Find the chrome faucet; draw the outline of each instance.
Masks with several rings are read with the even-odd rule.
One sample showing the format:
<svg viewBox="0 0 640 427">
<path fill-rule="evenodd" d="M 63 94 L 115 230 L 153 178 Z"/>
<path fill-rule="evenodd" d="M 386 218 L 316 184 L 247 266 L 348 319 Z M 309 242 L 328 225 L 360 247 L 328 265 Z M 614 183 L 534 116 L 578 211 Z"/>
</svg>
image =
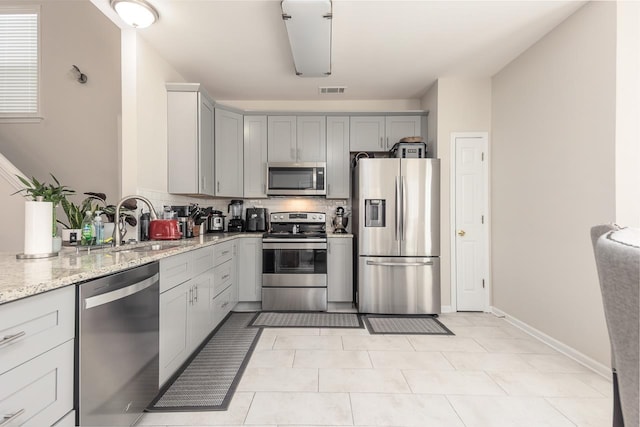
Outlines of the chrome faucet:
<svg viewBox="0 0 640 427">
<path fill-rule="evenodd" d="M 141 201 L 145 203 L 149 209 L 150 213 L 150 220 L 157 220 L 158 218 L 156 213 L 153 207 L 151 202 L 146 198 L 138 195 L 132 195 L 124 197 L 120 200 L 116 206 L 115 211 L 115 232 L 114 243 L 115 247 L 121 246 L 120 221 L 120 211 L 122 204 L 126 201 L 130 199 L 136 199 Z"/>
</svg>

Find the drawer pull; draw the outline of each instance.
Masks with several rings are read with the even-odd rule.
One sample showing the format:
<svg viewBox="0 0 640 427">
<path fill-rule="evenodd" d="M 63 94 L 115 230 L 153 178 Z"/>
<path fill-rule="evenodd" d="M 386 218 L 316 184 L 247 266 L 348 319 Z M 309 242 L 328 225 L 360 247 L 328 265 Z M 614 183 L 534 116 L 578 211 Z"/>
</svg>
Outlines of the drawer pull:
<svg viewBox="0 0 640 427">
<path fill-rule="evenodd" d="M 221 307 L 222 308 L 224 309 L 229 303 L 230 302 L 226 302 L 222 304 Z"/>
<path fill-rule="evenodd" d="M 6 426 L 8 425 L 14 420 L 25 412 L 25 411 L 26 410 L 22 409 L 13 414 L 5 415 L 4 415 L 0 423 L 0 427 Z"/>
<path fill-rule="evenodd" d="M 225 255 L 230 253 L 230 250 L 225 250 L 227 251 L 223 251 L 222 250 L 221 255 Z"/>
<path fill-rule="evenodd" d="M 230 274 L 227 274 L 222 276 L 222 280 L 228 279 L 230 276 Z"/>
<path fill-rule="evenodd" d="M 8 335 L 4 336 L 2 340 L 0 340 L 0 347 L 8 344 L 26 335 L 25 331 L 21 331 L 17 333 L 12 335 Z M 3 425 L 1 424 L 0 423 L 0 427 Z"/>
</svg>

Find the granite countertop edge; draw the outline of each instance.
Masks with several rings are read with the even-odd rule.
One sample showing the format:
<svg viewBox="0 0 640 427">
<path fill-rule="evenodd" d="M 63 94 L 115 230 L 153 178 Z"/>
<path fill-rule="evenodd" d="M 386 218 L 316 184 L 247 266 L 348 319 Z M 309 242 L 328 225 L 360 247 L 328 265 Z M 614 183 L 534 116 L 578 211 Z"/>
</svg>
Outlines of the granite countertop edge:
<svg viewBox="0 0 640 427">
<path fill-rule="evenodd" d="M 57 257 L 37 260 L 17 260 L 14 253 L 0 253 L 0 271 L 5 272 L 0 279 L 0 306 L 18 300 L 115 273 L 175 255 L 239 238 L 261 237 L 263 233 L 215 233 L 184 240 L 164 241 L 152 241 L 124 246 L 120 248 L 93 249 L 89 252 L 76 253 L 76 248 L 64 248 Z M 148 247 L 158 243 L 169 247 L 159 250 L 141 250 L 140 247 Z"/>
</svg>

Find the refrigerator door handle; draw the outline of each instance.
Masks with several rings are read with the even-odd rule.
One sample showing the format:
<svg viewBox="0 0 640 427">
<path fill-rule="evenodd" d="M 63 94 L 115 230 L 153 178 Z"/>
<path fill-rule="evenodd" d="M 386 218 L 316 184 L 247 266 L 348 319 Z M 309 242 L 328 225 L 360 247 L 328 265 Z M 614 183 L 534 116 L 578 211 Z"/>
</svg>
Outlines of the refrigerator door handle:
<svg viewBox="0 0 640 427">
<path fill-rule="evenodd" d="M 396 203 L 395 204 L 395 240 L 397 241 L 401 239 L 401 213 L 402 207 L 401 202 L 402 204 L 401 195 L 401 184 L 400 177 L 396 177 L 395 199 Z"/>
<path fill-rule="evenodd" d="M 370 261 L 366 261 L 366 265 L 379 266 L 399 267 L 416 266 L 432 266 L 433 262 L 430 261 L 426 262 L 408 262 L 404 263 L 400 262 L 397 263 L 393 262 L 382 262 Z"/>
<path fill-rule="evenodd" d="M 406 208 L 405 185 L 405 177 L 401 175 L 401 238 L 400 240 L 404 241 L 405 239 L 405 231 L 406 217 L 405 219 L 407 209 Z"/>
</svg>

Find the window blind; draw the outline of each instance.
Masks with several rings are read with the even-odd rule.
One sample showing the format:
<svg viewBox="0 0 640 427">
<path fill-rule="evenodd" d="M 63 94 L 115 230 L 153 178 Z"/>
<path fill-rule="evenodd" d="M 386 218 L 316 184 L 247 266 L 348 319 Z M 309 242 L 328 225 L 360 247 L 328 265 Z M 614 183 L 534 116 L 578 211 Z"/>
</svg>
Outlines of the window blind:
<svg viewBox="0 0 640 427">
<path fill-rule="evenodd" d="M 38 12 L 4 11 L 0 8 L 0 117 L 33 117 L 38 114 L 39 64 L 38 41 Z"/>
</svg>

